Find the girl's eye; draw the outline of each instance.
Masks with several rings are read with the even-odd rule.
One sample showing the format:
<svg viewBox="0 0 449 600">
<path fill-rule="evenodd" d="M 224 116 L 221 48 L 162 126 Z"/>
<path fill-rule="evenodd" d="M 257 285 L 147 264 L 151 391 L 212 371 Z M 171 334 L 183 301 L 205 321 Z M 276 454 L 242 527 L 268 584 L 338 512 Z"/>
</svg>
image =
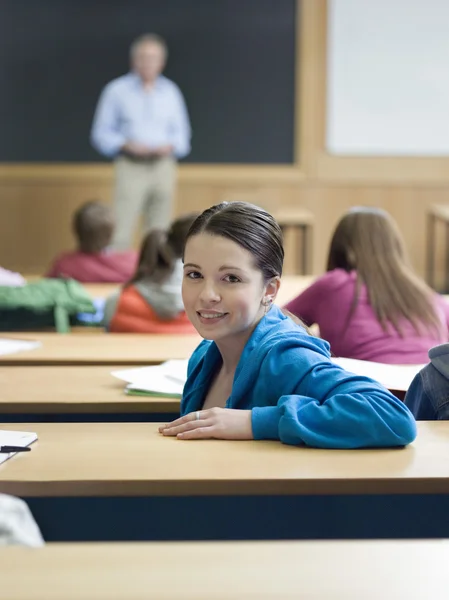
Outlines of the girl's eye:
<svg viewBox="0 0 449 600">
<path fill-rule="evenodd" d="M 198 279 L 202 276 L 201 275 L 199 272 L 195 271 L 192 271 L 186 274 L 186 276 L 187 278 L 192 279 Z"/>
<path fill-rule="evenodd" d="M 236 276 L 231 274 L 229 275 L 228 275 L 224 278 L 225 280 L 226 281 L 230 283 L 236 283 L 240 282 L 240 279 Z"/>
</svg>

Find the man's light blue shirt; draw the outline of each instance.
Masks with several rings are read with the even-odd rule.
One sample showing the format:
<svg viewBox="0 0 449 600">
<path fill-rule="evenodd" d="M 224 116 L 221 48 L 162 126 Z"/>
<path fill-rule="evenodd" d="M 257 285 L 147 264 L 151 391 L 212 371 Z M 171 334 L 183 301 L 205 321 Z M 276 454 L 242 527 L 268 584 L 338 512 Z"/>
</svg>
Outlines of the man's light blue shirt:
<svg viewBox="0 0 449 600">
<path fill-rule="evenodd" d="M 176 84 L 164 76 L 158 77 L 151 91 L 144 90 L 140 77 L 133 73 L 129 73 L 112 81 L 105 86 L 98 103 L 91 131 L 91 141 L 94 147 L 105 156 L 112 157 L 116 156 L 124 144 L 129 141 L 142 143 L 152 148 L 171 144 L 174 149 L 174 155 L 179 158 L 186 156 L 190 151 L 191 128 L 185 102 L 181 92 Z"/>
</svg>

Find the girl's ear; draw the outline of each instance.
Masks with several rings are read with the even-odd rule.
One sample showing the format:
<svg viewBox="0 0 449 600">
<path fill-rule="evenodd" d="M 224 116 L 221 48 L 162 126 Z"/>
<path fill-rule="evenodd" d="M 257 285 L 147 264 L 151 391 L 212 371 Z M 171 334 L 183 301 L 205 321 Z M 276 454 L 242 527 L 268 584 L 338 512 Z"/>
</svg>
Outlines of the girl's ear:
<svg viewBox="0 0 449 600">
<path fill-rule="evenodd" d="M 278 293 L 280 287 L 281 281 L 279 275 L 269 280 L 265 285 L 265 292 L 263 298 L 263 305 L 269 305 L 274 303 Z"/>
</svg>

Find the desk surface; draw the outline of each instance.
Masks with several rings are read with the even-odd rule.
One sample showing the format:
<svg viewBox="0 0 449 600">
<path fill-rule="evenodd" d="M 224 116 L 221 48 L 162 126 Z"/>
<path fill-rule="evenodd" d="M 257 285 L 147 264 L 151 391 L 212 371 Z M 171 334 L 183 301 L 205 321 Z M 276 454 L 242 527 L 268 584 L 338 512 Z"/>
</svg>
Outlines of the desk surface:
<svg viewBox="0 0 449 600">
<path fill-rule="evenodd" d="M 289 599 L 308 600 L 413 600 L 421 599 L 447 600 L 447 565 L 449 561 L 449 543 L 446 539 L 433 541 L 255 542 L 148 543 L 134 544 L 49 544 L 41 549 L 11 547 L 0 549 L 0 578 L 3 598 L 10 600 L 143 600 L 150 598 L 196 600 L 251 598 L 279 600 Z"/>
<path fill-rule="evenodd" d="M 238 442 L 212 440 L 202 441 L 183 441 L 158 435 L 156 423 L 45 423 L 0 425 L 4 429 L 36 431 L 39 437 L 31 452 L 17 455 L 0 466 L 0 492 L 21 496 L 83 496 L 232 495 L 385 494 L 449 494 L 449 422 L 420 422 L 417 441 L 407 448 L 345 451 L 312 449 L 287 446 L 277 442 L 246 441 Z"/>
<path fill-rule="evenodd" d="M 68 335 L 53 333 L 5 333 L 0 336 L 7 337 L 42 341 L 42 346 L 33 350 L 21 352 L 0 357 L 0 365 L 20 365 L 24 366 L 39 365 L 141 365 L 158 364 L 170 359 L 184 359 L 189 357 L 201 340 L 200 336 L 196 334 L 185 335 L 139 334 L 116 334 L 94 333 L 88 336 L 78 335 Z"/>
<path fill-rule="evenodd" d="M 83 413 L 179 413 L 180 400 L 172 398 L 147 397 L 126 395 L 124 391 L 126 383 L 115 378 L 110 374 L 115 366 L 84 366 L 22 367 L 18 366 L 13 368 L 0 366 L 0 413 L 50 413 L 54 414 Z"/>
</svg>

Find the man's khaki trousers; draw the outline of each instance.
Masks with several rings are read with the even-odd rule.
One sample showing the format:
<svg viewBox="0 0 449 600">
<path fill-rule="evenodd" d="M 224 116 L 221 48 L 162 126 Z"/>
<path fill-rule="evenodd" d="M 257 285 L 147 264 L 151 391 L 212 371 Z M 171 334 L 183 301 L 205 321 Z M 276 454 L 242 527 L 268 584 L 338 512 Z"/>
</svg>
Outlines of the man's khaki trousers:
<svg viewBox="0 0 449 600">
<path fill-rule="evenodd" d="M 113 241 L 114 249 L 123 250 L 132 248 L 135 231 L 139 218 L 143 214 L 143 226 L 145 232 L 154 228 L 167 228 L 171 218 L 176 179 L 176 161 L 171 157 L 166 157 L 149 160 L 142 160 L 119 156 L 115 162 L 115 179 L 114 206 L 116 221 L 116 226 Z"/>
</svg>

